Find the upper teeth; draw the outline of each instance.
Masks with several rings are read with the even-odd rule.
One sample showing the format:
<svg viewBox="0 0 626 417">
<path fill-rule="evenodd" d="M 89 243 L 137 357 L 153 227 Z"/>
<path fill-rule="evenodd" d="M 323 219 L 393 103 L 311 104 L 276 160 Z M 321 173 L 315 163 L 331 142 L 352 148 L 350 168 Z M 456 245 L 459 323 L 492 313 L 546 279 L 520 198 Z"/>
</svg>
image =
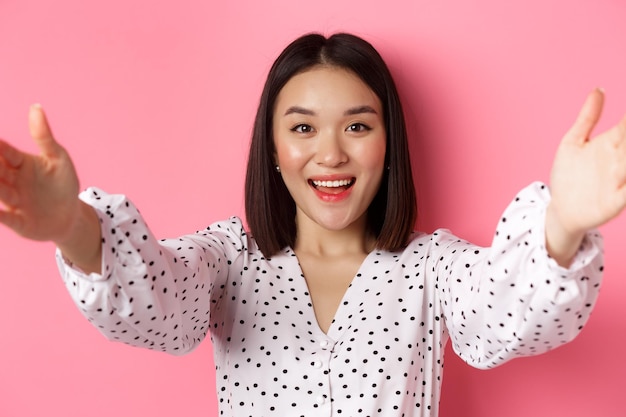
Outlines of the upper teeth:
<svg viewBox="0 0 626 417">
<path fill-rule="evenodd" d="M 349 185 L 352 181 L 352 180 L 345 179 L 343 180 L 326 181 L 322 181 L 314 180 L 313 183 L 314 185 L 320 187 L 338 187 L 345 186 Z"/>
</svg>

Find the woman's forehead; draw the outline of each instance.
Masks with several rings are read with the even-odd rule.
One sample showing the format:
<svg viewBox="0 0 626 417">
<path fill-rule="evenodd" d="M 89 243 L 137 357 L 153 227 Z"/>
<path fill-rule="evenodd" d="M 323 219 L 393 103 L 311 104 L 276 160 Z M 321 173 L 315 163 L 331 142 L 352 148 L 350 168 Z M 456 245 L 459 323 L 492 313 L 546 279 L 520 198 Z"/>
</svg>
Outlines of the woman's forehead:
<svg viewBox="0 0 626 417">
<path fill-rule="evenodd" d="M 296 74 L 285 84 L 278 95 L 275 110 L 280 115 L 294 108 L 307 112 L 318 114 L 328 111 L 343 112 L 353 108 L 364 108 L 368 106 L 377 112 L 381 111 L 381 103 L 377 96 L 365 82 L 353 72 L 343 68 L 332 66 L 316 66 L 306 71 Z"/>
</svg>

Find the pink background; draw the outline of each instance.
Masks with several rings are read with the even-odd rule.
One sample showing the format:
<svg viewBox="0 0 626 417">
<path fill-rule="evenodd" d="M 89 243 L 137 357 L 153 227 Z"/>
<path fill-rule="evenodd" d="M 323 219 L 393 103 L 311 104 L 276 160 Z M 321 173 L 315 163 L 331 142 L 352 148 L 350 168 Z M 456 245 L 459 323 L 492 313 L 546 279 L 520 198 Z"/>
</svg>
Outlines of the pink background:
<svg viewBox="0 0 626 417">
<path fill-rule="evenodd" d="M 555 147 L 574 118 L 587 92 L 598 84 L 607 90 L 607 104 L 600 128 L 615 124 L 626 110 L 626 4 L 621 0 L 574 1 L 558 0 L 527 0 L 519 3 L 496 0 L 364 0 L 164 1 L 0 0 L 0 135 L 24 149 L 34 150 L 27 133 L 27 105 L 40 101 L 47 110 L 57 136 L 73 155 L 84 186 L 97 185 L 109 191 L 126 193 L 136 202 L 158 236 L 167 237 L 193 231 L 232 214 L 243 215 L 243 181 L 250 130 L 262 82 L 273 59 L 289 41 L 307 31 L 350 31 L 368 38 L 386 57 L 402 93 L 408 115 L 421 209 L 420 228 L 430 231 L 442 225 L 477 243 L 488 245 L 499 213 L 519 189 L 534 179 L 546 181 Z M 211 347 L 208 342 L 188 356 L 178 358 L 107 342 L 75 310 L 55 269 L 52 244 L 27 242 L 0 227 L 0 417 L 57 416 L 210 416 L 216 414 Z M 574 343 L 540 357 L 518 360 L 492 371 L 477 371 L 462 364 L 450 351 L 447 359 L 441 415 L 474 417 L 527 416 L 624 416 L 623 389 L 626 372 L 626 319 L 623 299 L 626 292 L 624 255 L 626 215 L 602 228 L 606 238 L 606 277 L 599 303 L 586 329 Z"/>
</svg>

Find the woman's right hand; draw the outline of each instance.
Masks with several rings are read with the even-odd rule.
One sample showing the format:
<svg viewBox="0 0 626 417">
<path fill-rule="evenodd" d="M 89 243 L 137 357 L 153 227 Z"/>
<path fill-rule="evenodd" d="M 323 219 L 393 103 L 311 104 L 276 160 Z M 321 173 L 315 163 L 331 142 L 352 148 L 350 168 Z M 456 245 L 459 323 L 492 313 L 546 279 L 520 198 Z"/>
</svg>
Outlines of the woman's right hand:
<svg viewBox="0 0 626 417">
<path fill-rule="evenodd" d="M 0 201 L 4 206 L 0 211 L 0 222 L 25 238 L 41 241 L 52 241 L 59 247 L 67 258 L 89 272 L 100 270 L 100 229 L 98 219 L 93 209 L 78 199 L 79 183 L 74 166 L 68 153 L 54 138 L 42 108 L 38 104 L 30 107 L 29 118 L 30 134 L 40 150 L 40 155 L 28 154 L 17 149 L 4 141 L 0 140 Z"/>
</svg>

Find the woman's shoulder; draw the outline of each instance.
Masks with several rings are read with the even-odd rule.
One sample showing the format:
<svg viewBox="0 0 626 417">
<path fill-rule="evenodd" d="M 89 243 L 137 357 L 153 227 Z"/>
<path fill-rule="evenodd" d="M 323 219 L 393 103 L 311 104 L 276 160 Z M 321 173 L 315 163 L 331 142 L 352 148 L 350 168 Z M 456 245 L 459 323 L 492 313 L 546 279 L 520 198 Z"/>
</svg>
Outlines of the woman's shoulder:
<svg viewBox="0 0 626 417">
<path fill-rule="evenodd" d="M 259 253 L 258 245 L 246 228 L 244 221 L 238 216 L 231 216 L 229 218 L 213 222 L 205 228 L 195 232 L 195 236 L 206 238 L 218 243 L 226 249 L 230 248 L 242 253 Z"/>
<path fill-rule="evenodd" d="M 451 239 L 455 240 L 460 239 L 448 229 L 444 228 L 440 228 L 431 232 L 415 231 L 410 235 L 406 250 L 411 248 L 429 246 L 433 244 L 438 245 L 442 241 Z"/>
<path fill-rule="evenodd" d="M 396 257 L 404 255 L 412 255 L 418 253 L 425 253 L 430 251 L 433 245 L 437 246 L 442 239 L 442 238 L 451 237 L 455 238 L 447 229 L 439 229 L 430 233 L 422 231 L 413 231 L 409 237 L 405 247 L 394 252 L 382 251 L 378 251 L 378 255 L 387 255 L 391 257 Z"/>
</svg>

